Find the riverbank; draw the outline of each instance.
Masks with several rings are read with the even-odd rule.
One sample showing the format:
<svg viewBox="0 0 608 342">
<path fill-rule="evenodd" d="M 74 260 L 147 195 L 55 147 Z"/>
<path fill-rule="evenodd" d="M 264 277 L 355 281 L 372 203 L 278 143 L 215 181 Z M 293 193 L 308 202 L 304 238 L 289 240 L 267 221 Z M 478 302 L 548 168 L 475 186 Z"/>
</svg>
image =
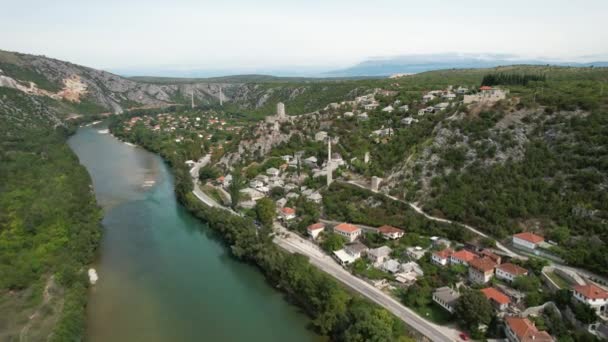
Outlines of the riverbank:
<svg viewBox="0 0 608 342">
<path fill-rule="evenodd" d="M 384 309 L 349 291 L 329 275 L 311 265 L 306 257 L 299 254 L 292 254 L 275 245 L 270 235 L 271 231 L 258 230 L 251 219 L 227 214 L 224 210 L 205 206 L 194 196 L 191 176 L 182 158 L 173 154 L 168 155 L 142 141 L 133 140 L 134 143 L 158 153 L 167 161 L 174 173 L 176 195 L 180 202 L 196 217 L 203 221 L 225 241 L 236 259 L 256 265 L 262 272 L 270 283 L 285 293 L 292 302 L 298 305 L 311 317 L 314 330 L 337 341 L 372 340 L 410 340 L 409 333 L 405 328 L 403 322 Z"/>
<path fill-rule="evenodd" d="M 69 141 L 92 176 L 96 198 L 104 210 L 103 227 L 104 233 L 98 255 L 93 264 L 99 275 L 99 281 L 90 290 L 88 299 L 86 341 L 93 342 L 115 341 L 123 342 L 144 340 L 148 342 L 181 341 L 266 341 L 323 342 L 322 338 L 310 330 L 310 318 L 297 307 L 287 302 L 282 294 L 270 285 L 256 267 L 235 259 L 220 237 L 179 203 L 174 191 L 174 178 L 168 165 L 159 155 L 140 148 L 132 148 L 108 134 L 99 134 L 100 126 L 81 128 Z M 157 182 L 152 186 L 146 186 L 151 179 Z"/>
</svg>

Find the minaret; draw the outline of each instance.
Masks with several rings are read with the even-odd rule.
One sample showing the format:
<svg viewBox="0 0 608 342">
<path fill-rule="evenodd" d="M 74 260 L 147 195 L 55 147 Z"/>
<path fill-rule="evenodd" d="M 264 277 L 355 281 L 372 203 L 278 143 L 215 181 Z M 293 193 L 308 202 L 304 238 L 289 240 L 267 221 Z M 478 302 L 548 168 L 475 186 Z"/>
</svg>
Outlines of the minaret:
<svg viewBox="0 0 608 342">
<path fill-rule="evenodd" d="M 194 109 L 194 89 L 193 87 L 191 94 L 191 108 Z"/>
<path fill-rule="evenodd" d="M 328 188 L 331 184 L 332 182 L 332 176 L 333 171 L 332 167 L 331 150 L 331 138 L 328 137 L 328 151 L 327 164 L 326 162 L 327 168 L 327 172 L 326 170 L 327 176 L 327 184 Z"/>
<path fill-rule="evenodd" d="M 223 101 L 222 88 L 220 85 L 219 90 L 219 94 L 220 106 L 223 106 Z"/>
</svg>

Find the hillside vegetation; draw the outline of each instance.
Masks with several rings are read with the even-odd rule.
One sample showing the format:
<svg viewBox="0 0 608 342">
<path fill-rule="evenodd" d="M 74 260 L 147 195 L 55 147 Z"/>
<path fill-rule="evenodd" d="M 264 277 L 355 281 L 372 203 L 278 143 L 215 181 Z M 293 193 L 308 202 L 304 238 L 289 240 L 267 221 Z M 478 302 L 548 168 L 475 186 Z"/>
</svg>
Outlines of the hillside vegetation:
<svg viewBox="0 0 608 342">
<path fill-rule="evenodd" d="M 22 339 L 63 341 L 82 339 L 84 328 L 87 279 L 85 273 L 86 267 L 91 261 L 99 240 L 101 215 L 90 187 L 91 181 L 88 174 L 65 142 L 70 131 L 59 123 L 58 112 L 47 104 L 48 99 L 29 96 L 12 89 L 0 88 L 0 192 L 0 311 L 0 340 Z"/>
</svg>

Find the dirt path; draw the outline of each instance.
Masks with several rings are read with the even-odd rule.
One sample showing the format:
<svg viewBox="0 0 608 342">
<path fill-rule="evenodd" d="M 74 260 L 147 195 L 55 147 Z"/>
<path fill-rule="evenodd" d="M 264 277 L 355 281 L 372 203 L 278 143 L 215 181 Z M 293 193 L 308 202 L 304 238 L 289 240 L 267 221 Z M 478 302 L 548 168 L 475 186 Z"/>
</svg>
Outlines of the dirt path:
<svg viewBox="0 0 608 342">
<path fill-rule="evenodd" d="M 28 334 L 31 327 L 38 317 L 42 316 L 41 315 L 42 308 L 49 304 L 53 297 L 51 293 L 51 288 L 56 286 L 54 275 L 51 275 L 48 279 L 45 285 L 43 292 L 43 299 L 39 306 L 33 314 L 29 316 L 29 319 L 27 323 L 21 330 L 19 336 L 19 341 L 24 342 L 28 341 Z"/>
</svg>

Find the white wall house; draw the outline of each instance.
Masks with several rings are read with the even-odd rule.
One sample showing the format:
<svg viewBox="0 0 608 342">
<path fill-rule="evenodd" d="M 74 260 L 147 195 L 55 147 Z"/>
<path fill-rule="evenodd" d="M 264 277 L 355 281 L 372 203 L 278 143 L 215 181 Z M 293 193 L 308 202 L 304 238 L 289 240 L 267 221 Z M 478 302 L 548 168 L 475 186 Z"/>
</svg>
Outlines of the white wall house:
<svg viewBox="0 0 608 342">
<path fill-rule="evenodd" d="M 589 284 L 585 285 L 578 285 L 573 288 L 573 295 L 575 299 L 583 303 L 587 303 L 595 310 L 598 315 L 604 316 L 608 316 L 608 292 L 602 288 L 594 284 Z"/>
<path fill-rule="evenodd" d="M 344 237 L 350 242 L 352 242 L 358 238 L 362 233 L 361 229 L 351 224 L 346 223 L 342 223 L 338 225 L 333 228 L 335 233 Z"/>
<path fill-rule="evenodd" d="M 326 226 L 322 223 L 321 222 L 313 224 L 312 224 L 307 227 L 307 229 L 308 235 L 315 239 L 319 236 L 320 233 L 324 231 L 325 227 Z"/>
<path fill-rule="evenodd" d="M 433 253 L 431 257 L 432 262 L 438 265 L 443 266 L 447 265 L 449 263 L 450 257 L 453 252 L 451 249 L 444 249 L 444 250 L 436 252 Z"/>
<path fill-rule="evenodd" d="M 519 266 L 510 263 L 506 263 L 498 266 L 495 271 L 495 274 L 498 279 L 505 280 L 511 283 L 516 278 L 520 276 L 524 276 L 528 274 L 527 270 Z"/>
<path fill-rule="evenodd" d="M 512 242 L 515 247 L 525 248 L 529 249 L 533 249 L 537 248 L 540 243 L 544 242 L 544 238 L 538 235 L 528 232 L 521 232 L 523 233 L 516 234 L 512 236 Z"/>
</svg>

